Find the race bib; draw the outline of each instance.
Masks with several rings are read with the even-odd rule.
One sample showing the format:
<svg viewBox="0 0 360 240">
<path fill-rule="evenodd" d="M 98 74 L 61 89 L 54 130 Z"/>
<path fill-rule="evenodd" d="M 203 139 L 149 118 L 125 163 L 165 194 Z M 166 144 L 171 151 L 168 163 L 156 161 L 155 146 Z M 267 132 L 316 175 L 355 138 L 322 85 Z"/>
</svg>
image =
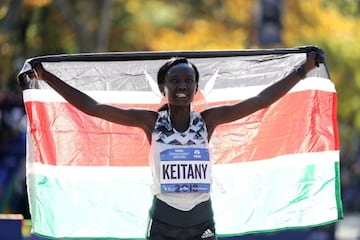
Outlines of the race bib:
<svg viewBox="0 0 360 240">
<path fill-rule="evenodd" d="M 202 148 L 176 148 L 166 150 L 160 153 L 160 179 L 161 191 L 164 193 L 183 193 L 206 192 L 210 192 L 210 162 L 208 149 Z"/>
</svg>

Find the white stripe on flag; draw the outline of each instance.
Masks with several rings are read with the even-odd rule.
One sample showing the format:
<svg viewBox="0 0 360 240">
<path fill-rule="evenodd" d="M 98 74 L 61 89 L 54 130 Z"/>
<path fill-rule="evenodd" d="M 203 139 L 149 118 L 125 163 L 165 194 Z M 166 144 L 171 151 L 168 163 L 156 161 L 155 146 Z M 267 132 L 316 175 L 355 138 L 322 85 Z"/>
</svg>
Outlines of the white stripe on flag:
<svg viewBox="0 0 360 240">
<path fill-rule="evenodd" d="M 111 103 L 134 104 L 142 104 L 146 103 L 151 104 L 159 104 L 161 100 L 155 93 L 148 91 L 83 91 L 87 94 L 92 97 L 96 100 L 102 103 Z M 24 102 L 36 101 L 45 102 L 66 102 L 64 98 L 55 91 L 51 89 L 28 89 L 23 91 Z"/>
<path fill-rule="evenodd" d="M 247 87 L 237 87 L 218 89 L 214 89 L 206 95 L 206 102 L 232 101 L 236 101 L 240 99 L 246 99 L 256 95 L 257 94 L 267 87 L 267 85 L 257 85 L 259 86 Z M 333 83 L 328 79 L 316 77 L 310 77 L 301 81 L 290 90 L 288 94 L 298 92 L 309 90 L 314 90 L 330 92 L 335 92 L 335 87 Z"/>
<path fill-rule="evenodd" d="M 146 103 L 151 104 L 159 104 L 161 100 L 156 93 L 148 91 L 84 91 L 99 102 L 106 103 L 138 104 L 142 104 Z M 221 89 L 212 89 L 206 96 L 206 101 L 211 102 L 237 100 L 240 98 L 245 99 L 255 95 L 265 88 L 265 84 L 260 86 L 246 87 L 237 88 L 237 87 Z M 317 90 L 331 92 L 335 92 L 334 84 L 328 79 L 315 77 L 311 77 L 305 79 L 297 84 L 290 92 L 296 92 L 308 90 Z M 31 101 L 52 102 L 67 102 L 57 93 L 51 89 L 28 89 L 23 92 L 24 101 L 27 102 Z"/>
</svg>

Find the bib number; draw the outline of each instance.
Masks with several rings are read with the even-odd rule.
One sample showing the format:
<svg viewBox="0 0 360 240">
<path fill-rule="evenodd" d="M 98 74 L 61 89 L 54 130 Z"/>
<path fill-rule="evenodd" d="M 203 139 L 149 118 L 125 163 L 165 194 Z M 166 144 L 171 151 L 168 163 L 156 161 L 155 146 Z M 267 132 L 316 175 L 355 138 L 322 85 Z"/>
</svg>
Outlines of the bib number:
<svg viewBox="0 0 360 240">
<path fill-rule="evenodd" d="M 208 192 L 210 191 L 210 167 L 209 154 L 207 149 L 199 148 L 177 148 L 175 149 L 168 149 L 160 154 L 160 179 L 161 191 L 164 193 L 185 193 Z"/>
</svg>

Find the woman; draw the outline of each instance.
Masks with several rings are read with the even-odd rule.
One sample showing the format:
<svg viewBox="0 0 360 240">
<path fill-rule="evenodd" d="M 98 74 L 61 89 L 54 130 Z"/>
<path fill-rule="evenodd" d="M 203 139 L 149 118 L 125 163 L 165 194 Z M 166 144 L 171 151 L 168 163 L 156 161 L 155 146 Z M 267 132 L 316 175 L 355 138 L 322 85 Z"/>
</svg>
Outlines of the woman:
<svg viewBox="0 0 360 240">
<path fill-rule="evenodd" d="M 146 237 L 153 240 L 158 239 L 216 239 L 210 196 L 211 177 L 211 166 L 208 151 L 208 143 L 215 129 L 218 125 L 230 122 L 244 117 L 270 105 L 283 96 L 311 70 L 316 67 L 318 58 L 315 52 L 310 52 L 302 65 L 284 78 L 263 90 L 258 95 L 232 105 L 228 105 L 210 108 L 200 112 L 191 112 L 191 104 L 198 88 L 199 73 L 195 65 L 184 58 L 175 58 L 168 61 L 160 68 L 157 77 L 159 89 L 167 99 L 167 104 L 157 111 L 134 109 L 124 109 L 99 103 L 90 97 L 67 84 L 51 73 L 45 70 L 41 64 L 34 67 L 36 78 L 45 81 L 69 102 L 80 110 L 90 115 L 123 125 L 141 128 L 145 133 L 148 140 L 151 145 L 151 150 L 149 155 L 152 166 L 153 180 L 152 192 L 154 196 L 153 206 L 150 210 L 150 219 Z"/>
</svg>

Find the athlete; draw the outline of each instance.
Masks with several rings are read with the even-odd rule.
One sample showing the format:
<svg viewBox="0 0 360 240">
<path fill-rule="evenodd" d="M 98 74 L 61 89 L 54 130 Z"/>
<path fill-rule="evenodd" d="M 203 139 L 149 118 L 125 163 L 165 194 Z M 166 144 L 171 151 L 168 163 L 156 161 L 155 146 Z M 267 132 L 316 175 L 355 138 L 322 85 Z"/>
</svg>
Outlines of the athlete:
<svg viewBox="0 0 360 240">
<path fill-rule="evenodd" d="M 36 65 L 33 72 L 38 80 L 43 80 L 74 106 L 87 114 L 120 124 L 133 127 L 138 127 L 142 129 L 151 145 L 151 149 L 149 154 L 153 177 L 152 192 L 154 196 L 153 204 L 150 210 L 148 229 L 145 238 L 153 240 L 216 239 L 216 234 L 210 195 L 211 183 L 211 166 L 208 151 L 208 143 L 215 129 L 218 125 L 230 122 L 244 117 L 270 105 L 283 96 L 305 76 L 311 70 L 317 66 L 319 59 L 316 52 L 310 52 L 301 66 L 297 67 L 287 76 L 263 90 L 258 95 L 232 105 L 213 107 L 200 112 L 191 112 L 191 104 L 198 89 L 199 73 L 195 65 L 184 58 L 174 58 L 169 60 L 159 69 L 157 78 L 159 90 L 167 99 L 167 104 L 157 111 L 137 109 L 124 109 L 101 103 L 69 85 L 47 70 L 40 64 Z"/>
</svg>

